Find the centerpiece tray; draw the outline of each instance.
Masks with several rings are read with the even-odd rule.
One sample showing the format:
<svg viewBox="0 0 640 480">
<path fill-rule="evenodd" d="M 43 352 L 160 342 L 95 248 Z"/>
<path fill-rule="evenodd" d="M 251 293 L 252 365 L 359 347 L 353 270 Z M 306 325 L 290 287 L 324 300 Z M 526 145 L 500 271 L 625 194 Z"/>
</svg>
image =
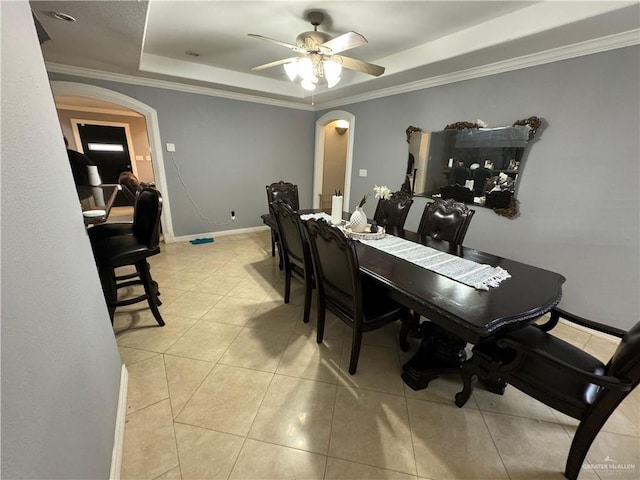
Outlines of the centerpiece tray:
<svg viewBox="0 0 640 480">
<path fill-rule="evenodd" d="M 364 232 L 356 232 L 352 231 L 350 226 L 348 223 L 342 228 L 346 235 L 354 239 L 363 240 L 372 240 L 381 239 L 385 237 L 386 233 L 384 227 L 378 226 L 378 231 L 372 234 L 370 231 L 371 224 L 367 224 Z"/>
</svg>

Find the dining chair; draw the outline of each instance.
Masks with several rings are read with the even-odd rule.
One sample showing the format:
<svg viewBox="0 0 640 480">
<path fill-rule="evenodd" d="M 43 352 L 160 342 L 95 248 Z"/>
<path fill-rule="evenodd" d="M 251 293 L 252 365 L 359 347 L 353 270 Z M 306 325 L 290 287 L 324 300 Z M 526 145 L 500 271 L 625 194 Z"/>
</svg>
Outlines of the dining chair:
<svg viewBox="0 0 640 480">
<path fill-rule="evenodd" d="M 455 245 L 462 245 L 465 236 L 475 211 L 463 203 L 450 199 L 443 200 L 437 199 L 425 206 L 418 228 L 418 234 L 422 236 L 427 236 L 436 239 L 443 240 Z M 414 332 L 415 336 L 420 336 L 420 315 L 414 312 L 412 322 L 404 322 L 401 332 L 401 345 L 406 345 L 408 336 L 410 332 Z"/>
<path fill-rule="evenodd" d="M 285 273 L 284 304 L 289 303 L 290 299 L 291 283 L 292 276 L 296 276 L 303 281 L 305 288 L 304 313 L 303 320 L 305 324 L 309 322 L 312 292 L 314 286 L 313 267 L 308 241 L 305 234 L 303 225 L 298 213 L 294 211 L 290 205 L 281 200 L 277 200 L 271 205 L 278 227 L 280 244 Z"/>
<path fill-rule="evenodd" d="M 374 215 L 374 219 L 379 226 L 383 226 L 386 230 L 393 229 L 403 229 L 410 208 L 413 202 L 412 195 L 404 191 L 399 191 L 392 194 L 389 199 L 379 199 Z"/>
<path fill-rule="evenodd" d="M 294 211 L 299 211 L 299 205 L 298 186 L 292 183 L 280 180 L 279 182 L 275 182 L 265 186 L 266 189 L 269 209 L 269 213 L 273 218 L 273 213 L 271 209 L 271 205 L 274 201 L 281 200 L 290 205 Z M 278 242 L 278 233 L 272 229 L 271 234 L 271 250 L 272 256 L 275 256 L 275 247 Z M 283 260 L 280 254 L 280 269 L 283 270 Z"/>
<path fill-rule="evenodd" d="M 96 234 L 91 243 L 99 275 L 110 317 L 113 322 L 116 307 L 134 304 L 146 300 L 153 315 L 160 327 L 165 324 L 158 309 L 159 304 L 157 283 L 153 281 L 147 259 L 152 256 L 160 253 L 159 243 L 160 235 L 160 218 L 162 207 L 162 198 L 158 191 L 150 187 L 145 187 L 138 195 L 135 206 L 133 223 L 131 227 L 131 233 L 108 235 L 106 231 L 103 236 Z M 118 300 L 118 289 L 139 284 L 143 286 L 145 294 L 130 299 Z M 117 277 L 116 268 L 134 265 L 137 273 L 122 277 Z M 131 280 L 132 277 L 140 277 L 136 280 Z"/>
<path fill-rule="evenodd" d="M 473 190 L 461 185 L 456 184 L 454 185 L 449 185 L 440 187 L 440 192 L 442 199 L 452 199 L 459 202 L 470 203 L 474 203 L 474 194 Z"/>
<path fill-rule="evenodd" d="M 324 332 L 326 311 L 328 310 L 334 314 L 352 329 L 351 355 L 348 373 L 355 374 L 357 368 L 363 333 L 380 328 L 394 321 L 408 319 L 409 315 L 408 309 L 389 298 L 385 289 L 378 282 L 361 275 L 354 241 L 344 235 L 340 229 L 332 226 L 323 220 L 310 219 L 305 222 L 310 243 L 318 290 L 317 318 L 317 342 L 322 344 Z"/>
<path fill-rule="evenodd" d="M 451 178 L 452 184 L 456 184 L 459 185 L 464 186 L 466 181 L 472 179 L 472 174 L 470 169 L 464 166 L 454 166 L 451 173 Z"/>
<path fill-rule="evenodd" d="M 485 192 L 485 206 L 489 208 L 500 209 L 505 209 L 510 207 L 512 202 L 513 194 L 510 190 L 496 190 L 496 191 Z"/>
<path fill-rule="evenodd" d="M 443 200 L 437 199 L 425 206 L 418 229 L 419 234 L 446 241 L 458 245 L 462 244 L 471 221 L 476 211 L 472 209 L 463 203 L 450 199 Z"/>
<path fill-rule="evenodd" d="M 566 479 L 576 480 L 592 443 L 607 420 L 617 407 L 640 382 L 640 321 L 627 332 L 588 320 L 556 308 L 551 311 L 550 320 L 543 324 L 535 324 L 507 333 L 477 344 L 474 348 L 471 360 L 463 366 L 463 390 L 456 395 L 455 404 L 462 407 L 470 397 L 478 377 L 492 386 L 491 391 L 500 395 L 508 384 L 552 408 L 578 420 L 579 424 L 571 445 L 564 472 Z M 621 338 L 620 343 L 611 358 L 606 364 L 588 353 L 549 333 L 557 324 L 560 317 L 574 324 Z"/>
<path fill-rule="evenodd" d="M 330 213 L 332 206 L 332 202 L 333 194 L 325 194 L 321 193 L 320 195 L 319 193 L 319 208 L 320 210 L 329 211 Z"/>
<path fill-rule="evenodd" d="M 480 197 L 485 194 L 485 189 L 487 181 L 493 176 L 492 170 L 485 168 L 481 167 L 472 171 L 473 181 L 473 188 L 474 196 Z"/>
</svg>

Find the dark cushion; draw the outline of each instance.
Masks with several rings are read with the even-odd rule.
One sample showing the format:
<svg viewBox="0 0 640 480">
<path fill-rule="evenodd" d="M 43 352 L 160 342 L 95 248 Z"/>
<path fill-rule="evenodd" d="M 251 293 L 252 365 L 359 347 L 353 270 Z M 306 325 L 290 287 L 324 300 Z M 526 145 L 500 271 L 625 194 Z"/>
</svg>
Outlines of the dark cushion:
<svg viewBox="0 0 640 480">
<path fill-rule="evenodd" d="M 133 235 L 133 222 L 119 222 L 117 223 L 104 223 L 95 225 L 87 230 L 91 242 L 98 241 L 105 238 L 121 235 Z"/>
<path fill-rule="evenodd" d="M 362 280 L 364 323 L 385 323 L 393 321 L 399 317 L 405 309 L 404 307 L 388 297 L 388 292 L 377 282 L 365 276 Z"/>
<path fill-rule="evenodd" d="M 485 206 L 489 208 L 507 208 L 510 206 L 513 193 L 507 190 L 502 191 L 497 191 L 487 192 L 485 195 Z"/>
<path fill-rule="evenodd" d="M 132 235 L 121 235 L 102 239 L 92 243 L 94 254 L 98 267 L 105 267 L 114 268 L 126 265 L 130 265 L 161 252 L 159 247 L 150 249 L 147 245 L 141 243 Z"/>
<path fill-rule="evenodd" d="M 473 191 L 463 186 L 455 184 L 457 185 L 449 185 L 441 187 L 440 192 L 443 199 L 447 199 L 451 198 L 457 201 L 467 203 L 473 203 L 474 199 L 473 195 Z"/>
<path fill-rule="evenodd" d="M 527 394 L 538 399 L 544 398 L 544 403 L 563 412 L 568 413 L 562 406 L 568 404 L 573 406 L 582 412 L 589 405 L 593 403 L 599 391 L 600 387 L 579 379 L 569 372 L 560 369 L 549 362 L 533 356 L 527 356 L 519 369 L 507 378 L 507 382 Z M 534 326 L 530 326 L 499 337 L 511 339 L 529 348 L 542 350 L 550 355 L 578 368 L 597 375 L 605 375 L 605 365 L 596 358 L 574 346 Z M 510 362 L 515 356 L 515 351 L 498 347 L 495 339 L 476 345 L 474 352 L 487 355 L 493 358 L 498 358 L 505 364 Z"/>
</svg>

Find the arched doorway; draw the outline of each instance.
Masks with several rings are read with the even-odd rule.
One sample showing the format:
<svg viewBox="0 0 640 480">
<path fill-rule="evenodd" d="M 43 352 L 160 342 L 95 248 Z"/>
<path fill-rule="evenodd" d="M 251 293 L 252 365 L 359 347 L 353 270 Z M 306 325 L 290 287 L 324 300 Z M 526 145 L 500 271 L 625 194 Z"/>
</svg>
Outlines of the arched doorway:
<svg viewBox="0 0 640 480">
<path fill-rule="evenodd" d="M 164 240 L 168 243 L 174 241 L 174 233 L 172 223 L 169 196 L 167 187 L 157 113 L 155 109 L 129 96 L 97 86 L 75 82 L 51 81 L 51 87 L 53 95 L 68 95 L 93 98 L 111 102 L 136 111 L 145 117 L 147 125 L 147 133 L 150 147 L 156 185 L 163 196 L 162 222 Z"/>
<path fill-rule="evenodd" d="M 323 184 L 323 173 L 325 154 L 325 127 L 329 124 L 337 120 L 344 120 L 349 123 L 347 143 L 344 183 L 343 204 L 345 209 L 349 208 L 350 189 L 353 151 L 353 139 L 355 124 L 355 116 L 348 112 L 340 110 L 336 110 L 327 113 L 316 120 L 315 139 L 314 170 L 313 199 L 313 208 L 319 208 Z"/>
</svg>

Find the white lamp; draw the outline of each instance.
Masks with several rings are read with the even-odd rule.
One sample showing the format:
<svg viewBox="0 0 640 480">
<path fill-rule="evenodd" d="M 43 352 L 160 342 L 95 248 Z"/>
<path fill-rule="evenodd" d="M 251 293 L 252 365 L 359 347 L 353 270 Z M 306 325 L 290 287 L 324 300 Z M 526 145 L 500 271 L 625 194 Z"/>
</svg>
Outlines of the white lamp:
<svg viewBox="0 0 640 480">
<path fill-rule="evenodd" d="M 292 62 L 284 64 L 284 68 L 286 73 L 288 77 L 291 81 L 295 81 L 298 75 L 298 70 L 297 61 Z"/>
<path fill-rule="evenodd" d="M 312 91 L 316 88 L 316 84 L 310 79 L 306 78 L 301 81 L 301 85 L 305 90 Z"/>
<path fill-rule="evenodd" d="M 331 88 L 337 84 L 341 79 L 340 75 L 342 70 L 342 66 L 338 63 L 332 60 L 327 60 L 323 62 L 322 67 L 324 72 L 324 76 L 328 84 L 328 88 Z"/>
<path fill-rule="evenodd" d="M 315 66 L 311 58 L 306 57 L 302 57 L 283 65 L 288 78 L 292 81 L 296 81 L 299 76 L 301 80 L 301 86 L 305 89 L 310 91 L 314 90 L 322 77 L 327 83 L 329 89 L 334 86 L 341 80 L 341 76 L 342 67 L 340 63 L 330 59 L 326 60 L 322 60 Z"/>
</svg>

